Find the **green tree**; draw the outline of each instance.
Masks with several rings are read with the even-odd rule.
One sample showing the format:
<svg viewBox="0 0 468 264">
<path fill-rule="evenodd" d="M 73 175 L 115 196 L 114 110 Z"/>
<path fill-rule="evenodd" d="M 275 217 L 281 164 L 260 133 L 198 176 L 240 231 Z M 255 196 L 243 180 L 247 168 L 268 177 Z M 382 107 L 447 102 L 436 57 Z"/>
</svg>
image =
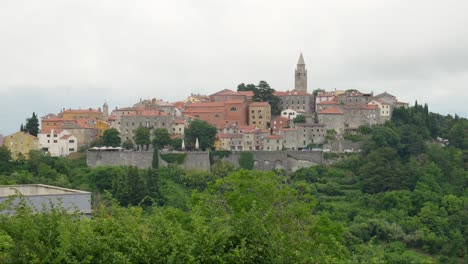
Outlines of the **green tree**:
<svg viewBox="0 0 468 264">
<path fill-rule="evenodd" d="M 158 128 L 154 130 L 153 135 L 153 144 L 154 148 L 156 148 L 161 149 L 170 144 L 171 140 L 169 133 L 166 128 Z"/>
<path fill-rule="evenodd" d="M 272 89 L 266 81 L 260 81 L 258 85 L 256 90 L 254 90 L 254 94 L 253 101 L 258 102 L 268 102 L 271 106 L 271 114 L 275 116 L 280 115 L 281 111 L 280 102 L 280 98 L 274 95 L 275 91 L 276 90 Z"/>
<path fill-rule="evenodd" d="M 26 123 L 25 130 L 30 134 L 37 137 L 37 135 L 39 132 L 39 122 L 35 112 L 33 112 L 32 117 L 26 119 Z"/>
<path fill-rule="evenodd" d="M 253 91 L 257 90 L 257 88 L 254 84 L 250 84 L 244 85 L 246 84 L 242 83 L 237 86 L 237 91 Z"/>
<path fill-rule="evenodd" d="M 200 120 L 195 120 L 190 123 L 189 127 L 185 131 L 185 135 L 186 143 L 191 145 L 193 148 L 198 137 L 200 148 L 205 150 L 207 148 L 211 148 L 214 144 L 215 138 L 217 131 L 216 127 L 213 126 L 204 121 Z"/>
<path fill-rule="evenodd" d="M 293 121 L 295 124 L 300 123 L 306 123 L 306 119 L 305 115 L 299 114 L 301 115 L 299 115 L 293 119 Z"/>
<path fill-rule="evenodd" d="M 118 130 L 114 128 L 110 128 L 110 129 L 105 130 L 103 134 L 103 143 L 105 146 L 118 147 L 121 145 L 121 138 L 120 138 Z"/>
<path fill-rule="evenodd" d="M 133 149 L 134 148 L 134 144 L 132 140 L 130 139 L 125 140 L 122 144 L 122 147 L 127 150 Z"/>
<path fill-rule="evenodd" d="M 144 199 L 147 194 L 147 189 L 144 180 L 137 167 L 132 167 L 132 166 L 128 168 L 127 183 L 127 203 L 130 205 L 138 205 Z"/>
<path fill-rule="evenodd" d="M 107 129 L 102 136 L 102 139 L 104 146 L 113 147 L 120 147 L 121 141 L 118 130 L 114 128 L 109 128 L 111 129 Z"/>
<path fill-rule="evenodd" d="M 135 143 L 137 146 L 143 150 L 145 146 L 147 150 L 151 142 L 150 139 L 150 130 L 140 125 L 135 131 L 134 138 Z"/>
<path fill-rule="evenodd" d="M 155 147 L 154 147 L 153 151 L 152 164 L 152 168 L 156 169 L 159 168 L 159 148 Z"/>
</svg>

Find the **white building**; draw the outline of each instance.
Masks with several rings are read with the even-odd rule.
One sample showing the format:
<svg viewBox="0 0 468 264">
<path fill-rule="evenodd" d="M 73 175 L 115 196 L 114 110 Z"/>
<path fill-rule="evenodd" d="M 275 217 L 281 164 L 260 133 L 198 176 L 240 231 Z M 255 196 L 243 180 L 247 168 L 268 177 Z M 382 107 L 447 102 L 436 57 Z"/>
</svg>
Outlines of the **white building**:
<svg viewBox="0 0 468 264">
<path fill-rule="evenodd" d="M 282 110 L 281 115 L 281 116 L 285 117 L 289 119 L 293 119 L 298 116 L 297 115 L 301 114 L 300 112 L 292 109 L 284 109 L 286 110 Z"/>
<path fill-rule="evenodd" d="M 78 145 L 78 141 L 76 137 L 72 135 L 67 130 L 63 130 L 57 129 L 56 130 L 52 129 L 49 133 L 42 133 L 38 134 L 39 144 L 42 150 L 48 153 L 52 156 L 59 156 L 61 157 L 68 156 L 70 153 L 77 152 Z"/>
<path fill-rule="evenodd" d="M 381 100 L 375 100 L 375 99 L 368 103 L 368 105 L 375 105 L 379 108 L 380 112 L 380 118 L 381 118 L 383 122 L 382 123 L 386 121 L 391 119 L 392 112 L 392 108 L 391 104 L 385 101 Z"/>
</svg>

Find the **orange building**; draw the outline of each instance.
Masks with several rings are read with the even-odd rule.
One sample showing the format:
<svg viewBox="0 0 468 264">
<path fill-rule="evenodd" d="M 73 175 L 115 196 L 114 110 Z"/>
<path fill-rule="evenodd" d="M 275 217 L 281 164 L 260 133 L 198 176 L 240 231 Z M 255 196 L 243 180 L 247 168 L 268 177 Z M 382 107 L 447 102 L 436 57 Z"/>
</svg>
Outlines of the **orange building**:
<svg viewBox="0 0 468 264">
<path fill-rule="evenodd" d="M 90 108 L 85 110 L 77 109 L 71 109 L 65 110 L 61 113 L 61 117 L 67 119 L 95 119 L 102 120 L 104 119 L 103 112 L 99 109 L 94 109 Z"/>
<path fill-rule="evenodd" d="M 66 124 L 77 123 L 77 120 L 69 118 L 58 118 L 54 117 L 56 118 L 45 118 L 41 119 L 41 133 L 51 133 L 49 132 L 53 129 L 57 129 L 61 128 L 63 124 Z"/>
<path fill-rule="evenodd" d="M 193 117 L 207 122 L 215 126 L 219 129 L 223 129 L 227 125 L 238 124 L 236 125 L 243 126 L 247 125 L 247 114 L 248 106 L 246 100 L 230 100 L 221 102 L 197 103 L 187 104 L 183 112 L 184 115 Z"/>
</svg>

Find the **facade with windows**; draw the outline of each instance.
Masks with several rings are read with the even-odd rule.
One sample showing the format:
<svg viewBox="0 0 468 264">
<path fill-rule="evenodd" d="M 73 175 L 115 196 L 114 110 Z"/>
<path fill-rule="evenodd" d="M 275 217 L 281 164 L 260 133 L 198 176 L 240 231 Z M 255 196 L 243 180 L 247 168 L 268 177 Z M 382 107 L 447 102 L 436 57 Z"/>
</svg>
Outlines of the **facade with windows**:
<svg viewBox="0 0 468 264">
<path fill-rule="evenodd" d="M 78 139 L 69 132 L 70 131 L 59 129 L 53 129 L 48 133 L 42 133 L 38 134 L 38 137 L 40 148 L 42 151 L 56 157 L 63 157 L 67 156 L 71 153 L 78 151 Z"/>
<path fill-rule="evenodd" d="M 249 116 L 249 124 L 250 126 L 254 126 L 260 129 L 266 129 L 271 120 L 271 107 L 269 103 L 267 102 L 254 102 L 249 104 L 249 110 L 248 108 Z"/>
</svg>

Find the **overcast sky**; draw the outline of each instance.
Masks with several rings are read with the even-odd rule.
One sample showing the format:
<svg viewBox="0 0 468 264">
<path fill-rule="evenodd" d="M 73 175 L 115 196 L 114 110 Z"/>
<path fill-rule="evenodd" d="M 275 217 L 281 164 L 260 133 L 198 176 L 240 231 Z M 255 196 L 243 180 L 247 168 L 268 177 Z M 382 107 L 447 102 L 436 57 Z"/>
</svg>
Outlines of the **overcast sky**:
<svg viewBox="0 0 468 264">
<path fill-rule="evenodd" d="M 338 0 L 277 1 L 273 0 L 178 0 L 158 1 L 40 0 L 0 0 L 0 133 L 7 135 L 18 130 L 21 123 L 34 111 L 40 116 L 66 108 L 97 108 L 107 101 L 111 108 L 129 106 L 142 98 L 159 98 L 170 101 L 181 100 L 192 93 L 209 94 L 225 88 L 234 89 L 240 82 L 255 83 L 265 79 L 276 90 L 294 89 L 294 70 L 300 52 L 303 52 L 308 72 L 308 89 L 358 89 L 362 91 L 378 93 L 386 91 L 397 96 L 401 101 L 429 103 L 430 111 L 468 117 L 468 1 Z"/>
</svg>

